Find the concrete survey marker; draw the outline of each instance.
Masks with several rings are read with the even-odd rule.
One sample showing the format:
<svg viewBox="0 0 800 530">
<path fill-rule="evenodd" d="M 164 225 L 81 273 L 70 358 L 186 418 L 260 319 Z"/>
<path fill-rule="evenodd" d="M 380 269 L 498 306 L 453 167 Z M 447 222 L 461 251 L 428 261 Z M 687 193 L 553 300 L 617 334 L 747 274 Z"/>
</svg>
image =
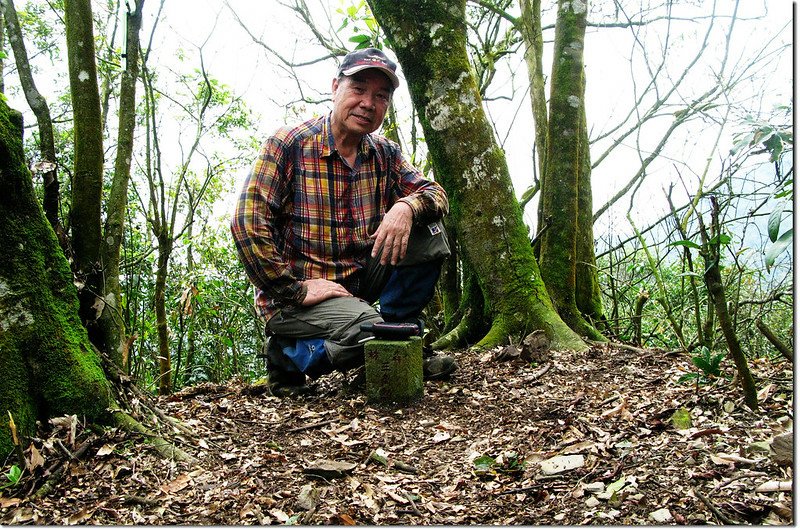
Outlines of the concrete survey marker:
<svg viewBox="0 0 800 530">
<path fill-rule="evenodd" d="M 400 341 L 376 340 L 369 341 L 365 345 L 366 396 L 369 403 L 379 405 L 410 404 L 422 398 L 424 390 L 422 360 L 422 339 L 418 337 L 412 337 L 407 340 Z"/>
</svg>

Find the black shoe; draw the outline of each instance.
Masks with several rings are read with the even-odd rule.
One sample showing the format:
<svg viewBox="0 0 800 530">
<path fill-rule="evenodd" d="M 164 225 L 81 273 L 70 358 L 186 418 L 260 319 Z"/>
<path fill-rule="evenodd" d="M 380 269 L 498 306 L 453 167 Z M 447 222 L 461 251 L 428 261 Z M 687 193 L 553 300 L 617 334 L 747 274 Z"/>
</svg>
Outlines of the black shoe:
<svg viewBox="0 0 800 530">
<path fill-rule="evenodd" d="M 279 383 L 270 383 L 269 385 L 270 395 L 281 398 L 294 397 L 313 394 L 314 392 L 308 385 L 291 385 Z"/>
<path fill-rule="evenodd" d="M 274 396 L 279 397 L 289 397 L 311 393 L 311 389 L 306 384 L 306 375 L 299 371 L 294 365 L 289 358 L 284 355 L 281 348 L 281 343 L 283 339 L 281 337 L 271 336 L 268 339 L 264 349 L 264 356 L 266 360 L 270 393 Z"/>
<path fill-rule="evenodd" d="M 423 359 L 423 380 L 437 380 L 444 379 L 457 370 L 458 366 L 454 358 L 448 355 L 437 354 Z"/>
</svg>

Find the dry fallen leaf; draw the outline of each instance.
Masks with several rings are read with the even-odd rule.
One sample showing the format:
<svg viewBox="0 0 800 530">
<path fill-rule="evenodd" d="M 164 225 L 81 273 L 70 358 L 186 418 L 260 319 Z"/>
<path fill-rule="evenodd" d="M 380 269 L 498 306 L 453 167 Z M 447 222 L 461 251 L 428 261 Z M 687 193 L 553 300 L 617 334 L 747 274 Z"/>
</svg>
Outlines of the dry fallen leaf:
<svg viewBox="0 0 800 530">
<path fill-rule="evenodd" d="M 99 456 L 104 456 L 112 453 L 116 447 L 114 444 L 105 444 L 97 451 L 96 455 Z"/>
<path fill-rule="evenodd" d="M 174 480 L 168 483 L 163 485 L 159 488 L 162 492 L 167 493 L 174 493 L 182 490 L 187 487 L 190 483 L 192 479 L 189 475 L 184 473 L 175 478 Z"/>
<path fill-rule="evenodd" d="M 41 454 L 31 442 L 30 449 L 30 459 L 27 465 L 29 471 L 33 471 L 38 467 L 44 466 L 45 461 Z"/>
</svg>

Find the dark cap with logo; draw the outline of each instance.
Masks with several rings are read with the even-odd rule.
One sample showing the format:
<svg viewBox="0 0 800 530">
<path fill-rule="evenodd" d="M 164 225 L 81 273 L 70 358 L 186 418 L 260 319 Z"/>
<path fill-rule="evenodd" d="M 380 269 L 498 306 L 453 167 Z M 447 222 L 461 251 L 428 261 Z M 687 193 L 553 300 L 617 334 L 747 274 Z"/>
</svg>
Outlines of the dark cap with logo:
<svg viewBox="0 0 800 530">
<path fill-rule="evenodd" d="M 371 68 L 379 69 L 389 77 L 395 89 L 399 87 L 399 80 L 396 74 L 396 63 L 389 59 L 381 50 L 374 48 L 367 48 L 354 51 L 346 55 L 339 69 L 338 75 L 350 76 L 360 71 Z"/>
</svg>

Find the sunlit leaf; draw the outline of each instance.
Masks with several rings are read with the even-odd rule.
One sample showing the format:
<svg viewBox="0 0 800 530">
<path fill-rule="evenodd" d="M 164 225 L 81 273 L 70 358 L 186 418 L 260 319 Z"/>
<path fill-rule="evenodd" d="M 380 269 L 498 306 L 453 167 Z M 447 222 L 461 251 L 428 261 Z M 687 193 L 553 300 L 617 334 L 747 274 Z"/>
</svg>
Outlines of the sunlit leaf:
<svg viewBox="0 0 800 530">
<path fill-rule="evenodd" d="M 793 228 L 790 228 L 774 242 L 765 249 L 765 261 L 768 272 L 771 266 L 772 267 L 777 257 L 791 244 L 793 237 Z"/>
<path fill-rule="evenodd" d="M 782 202 L 776 206 L 776 207 L 769 216 L 767 228 L 770 241 L 775 242 L 778 238 L 780 226 L 783 215 L 784 204 Z"/>
<path fill-rule="evenodd" d="M 701 246 L 694 242 L 689 240 L 680 240 L 678 241 L 672 242 L 667 245 L 670 246 L 682 246 L 691 248 L 696 249 L 701 249 Z"/>
</svg>

